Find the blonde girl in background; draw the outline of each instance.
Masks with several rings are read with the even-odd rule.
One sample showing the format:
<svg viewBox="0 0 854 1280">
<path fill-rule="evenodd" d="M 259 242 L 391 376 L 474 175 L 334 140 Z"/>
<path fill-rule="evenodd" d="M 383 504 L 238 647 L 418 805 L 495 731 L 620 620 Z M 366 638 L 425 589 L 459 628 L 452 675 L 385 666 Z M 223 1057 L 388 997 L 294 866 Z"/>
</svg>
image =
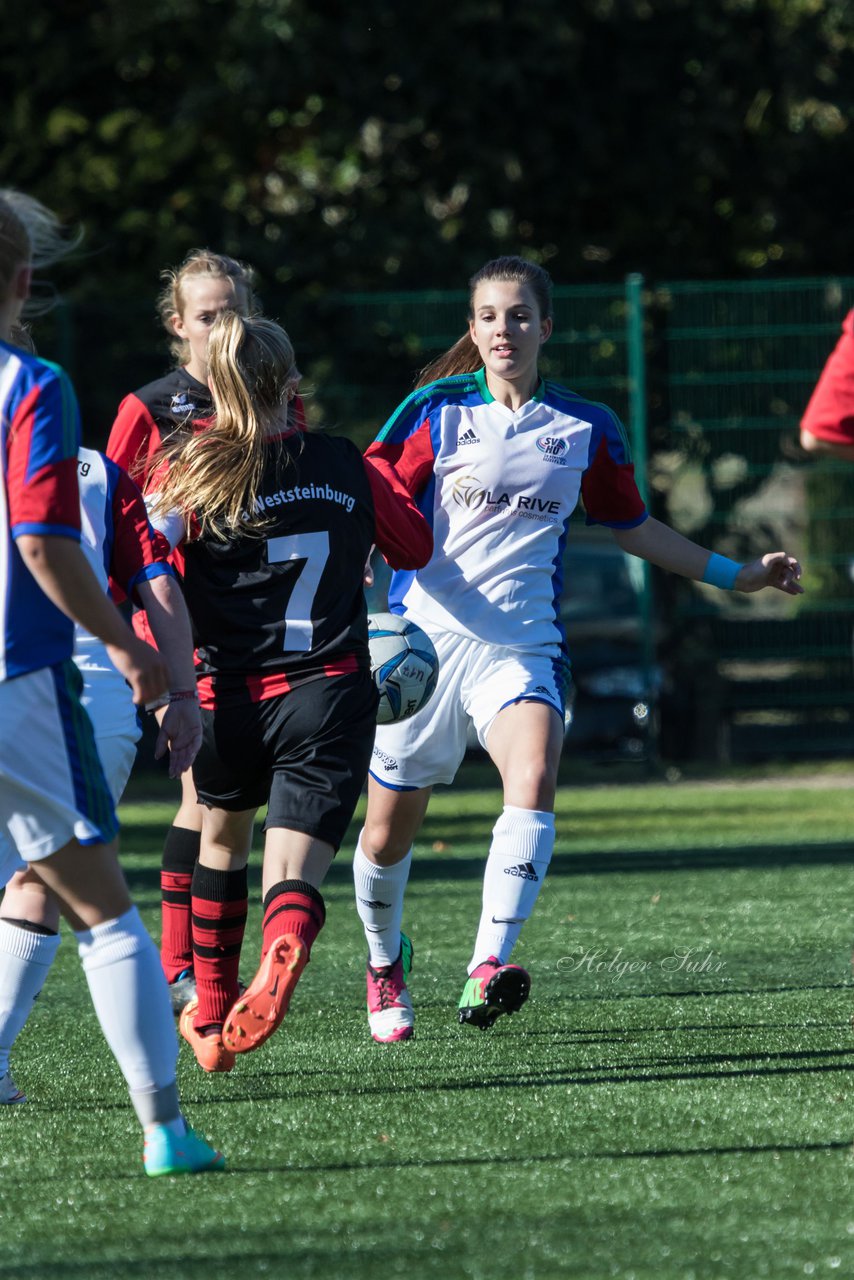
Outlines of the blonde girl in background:
<svg viewBox="0 0 854 1280">
<path fill-rule="evenodd" d="M 144 490 L 153 460 L 166 444 L 173 445 L 189 434 L 195 421 L 211 418 L 213 403 L 208 383 L 208 343 L 212 327 L 222 313 L 230 310 L 247 317 L 258 311 L 252 268 L 227 255 L 206 249 L 194 249 L 177 268 L 165 269 L 156 310 L 169 337 L 174 367 L 163 376 L 131 393 L 122 400 L 105 449 L 108 455 L 126 469 Z M 164 840 L 161 868 L 161 959 L 176 1016 L 195 992 L 190 911 L 190 886 L 199 851 L 201 817 L 190 772 L 181 778 L 181 803 Z M 150 640 L 144 614 L 135 614 L 134 625 L 139 634 Z M 302 404 L 297 397 L 291 407 L 295 424 L 303 426 Z M 181 572 L 180 552 L 174 563 Z"/>
</svg>

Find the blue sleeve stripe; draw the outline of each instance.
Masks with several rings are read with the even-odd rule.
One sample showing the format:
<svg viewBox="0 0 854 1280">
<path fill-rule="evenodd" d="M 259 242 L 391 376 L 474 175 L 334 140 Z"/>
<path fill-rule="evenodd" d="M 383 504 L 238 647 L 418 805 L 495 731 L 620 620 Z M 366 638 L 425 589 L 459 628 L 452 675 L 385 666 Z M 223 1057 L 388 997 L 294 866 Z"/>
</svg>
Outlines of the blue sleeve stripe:
<svg viewBox="0 0 854 1280">
<path fill-rule="evenodd" d="M 163 561 L 159 561 L 150 565 L 144 566 L 133 578 L 127 585 L 126 590 L 126 594 L 130 595 L 139 583 L 144 581 L 151 580 L 157 577 L 162 576 L 176 577 L 174 570 L 169 564 Z"/>
<path fill-rule="evenodd" d="M 66 537 L 79 543 L 81 538 L 80 530 L 72 527 L 61 525 L 55 525 L 39 522 L 21 522 L 11 527 L 12 536 L 16 538 L 24 534 L 30 534 Z"/>
<path fill-rule="evenodd" d="M 585 522 L 586 526 L 596 526 L 600 525 L 604 527 L 619 530 L 627 530 L 639 527 L 643 523 L 650 518 L 648 512 L 644 511 L 641 515 L 634 519 L 627 521 L 620 522 L 614 521 L 598 521 L 586 515 Z"/>
</svg>

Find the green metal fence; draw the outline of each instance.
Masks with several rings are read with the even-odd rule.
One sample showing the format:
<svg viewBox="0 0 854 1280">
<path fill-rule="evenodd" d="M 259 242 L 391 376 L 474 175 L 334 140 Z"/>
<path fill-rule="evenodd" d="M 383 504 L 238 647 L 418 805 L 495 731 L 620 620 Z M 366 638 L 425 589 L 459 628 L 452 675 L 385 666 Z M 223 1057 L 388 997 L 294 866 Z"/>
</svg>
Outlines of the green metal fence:
<svg viewBox="0 0 854 1280">
<path fill-rule="evenodd" d="M 755 597 L 721 595 L 706 588 L 682 587 L 670 595 L 674 680 L 694 697 L 693 735 L 683 734 L 696 754 L 728 754 L 737 758 L 854 753 L 854 686 L 851 638 L 854 615 L 854 471 L 846 464 L 808 458 L 798 447 L 799 420 L 824 361 L 837 339 L 842 318 L 854 299 L 854 280 L 803 280 L 764 282 L 674 283 L 657 287 L 649 298 L 655 336 L 649 346 L 661 411 L 649 421 L 651 487 L 660 496 L 663 516 L 691 537 L 739 559 L 781 546 L 793 551 L 803 562 L 806 595 L 795 599 L 767 591 Z M 685 655 L 680 661 L 678 646 L 684 637 Z"/>
</svg>

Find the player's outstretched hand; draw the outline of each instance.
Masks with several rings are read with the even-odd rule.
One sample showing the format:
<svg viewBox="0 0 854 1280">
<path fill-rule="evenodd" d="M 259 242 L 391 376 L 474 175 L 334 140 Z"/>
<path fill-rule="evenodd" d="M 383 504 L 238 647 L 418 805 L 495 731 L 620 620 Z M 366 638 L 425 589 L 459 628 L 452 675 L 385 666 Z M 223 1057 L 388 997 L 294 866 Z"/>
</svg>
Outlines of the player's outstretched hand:
<svg viewBox="0 0 854 1280">
<path fill-rule="evenodd" d="M 801 567 L 798 561 L 782 551 L 767 554 L 751 562 L 743 565 L 735 580 L 735 589 L 747 593 L 758 591 L 766 587 L 773 587 L 790 595 L 803 594 L 804 588 L 800 585 Z"/>
<path fill-rule="evenodd" d="M 155 758 L 159 759 L 169 750 L 169 776 L 177 779 L 190 767 L 200 748 L 202 737 L 202 727 L 198 702 L 194 699 L 182 699 L 168 705 L 163 715 L 154 751 Z"/>
<path fill-rule="evenodd" d="M 157 700 L 168 690 L 168 672 L 160 653 L 150 645 L 139 639 L 128 630 L 128 639 L 124 644 L 107 646 L 109 657 L 131 687 L 134 703 L 140 706 Z"/>
</svg>

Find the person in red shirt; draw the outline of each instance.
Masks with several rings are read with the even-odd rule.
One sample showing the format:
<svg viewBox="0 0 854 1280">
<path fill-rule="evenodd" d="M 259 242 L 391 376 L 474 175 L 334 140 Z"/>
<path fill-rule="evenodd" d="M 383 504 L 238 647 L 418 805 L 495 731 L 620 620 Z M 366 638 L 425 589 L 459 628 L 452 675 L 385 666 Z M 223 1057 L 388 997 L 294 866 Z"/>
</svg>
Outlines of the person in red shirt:
<svg viewBox="0 0 854 1280">
<path fill-rule="evenodd" d="M 854 309 L 844 318 L 841 337 L 825 363 L 800 423 L 800 443 L 807 452 L 830 455 L 854 461 Z"/>
</svg>

